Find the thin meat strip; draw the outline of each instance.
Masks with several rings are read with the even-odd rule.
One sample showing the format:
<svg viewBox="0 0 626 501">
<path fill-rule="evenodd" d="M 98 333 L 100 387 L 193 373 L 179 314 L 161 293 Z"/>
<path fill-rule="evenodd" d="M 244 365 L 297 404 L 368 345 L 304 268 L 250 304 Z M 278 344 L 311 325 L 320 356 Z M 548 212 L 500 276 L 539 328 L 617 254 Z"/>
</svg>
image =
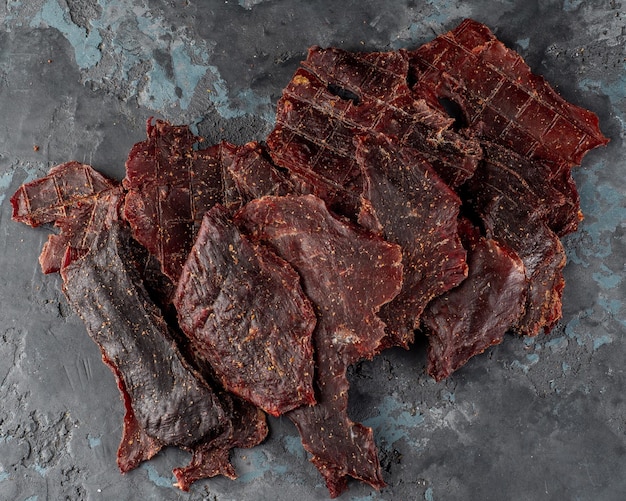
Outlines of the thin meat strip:
<svg viewBox="0 0 626 501">
<path fill-rule="evenodd" d="M 118 222 L 112 222 L 109 229 L 104 227 L 94 248 L 80 259 L 70 263 L 61 270 L 64 291 L 72 307 L 83 320 L 90 335 L 100 348 L 105 362 L 113 369 L 126 407 L 123 438 L 118 453 L 118 463 L 122 471 L 128 471 L 144 460 L 149 458 L 163 446 L 175 446 L 194 452 L 190 466 L 195 474 L 186 478 L 187 483 L 179 485 L 184 488 L 193 480 L 218 474 L 234 477 L 235 473 L 228 459 L 228 453 L 233 446 L 228 440 L 233 424 L 228 413 L 213 390 L 183 356 L 174 341 L 174 335 L 145 289 L 133 258 L 136 253 L 129 229 Z M 197 460 L 216 459 L 215 463 Z"/>
<path fill-rule="evenodd" d="M 457 233 L 457 219 L 461 203 L 459 197 L 442 181 L 429 163 L 414 149 L 398 148 L 391 139 L 381 133 L 358 137 L 356 148 L 356 156 L 364 180 L 362 208 L 359 219 L 360 223 L 374 230 L 379 229 L 386 240 L 401 245 L 403 258 L 403 285 L 400 294 L 392 301 L 381 307 L 380 317 L 387 325 L 387 337 L 381 348 L 397 345 L 407 348 L 412 341 L 423 310 L 431 300 L 461 283 L 467 275 L 466 254 Z"/>
<path fill-rule="evenodd" d="M 277 416 L 302 405 L 311 405 L 315 403 L 313 388 L 313 351 L 311 337 L 316 324 L 315 311 L 300 286 L 300 277 L 286 261 L 279 257 L 266 245 L 252 242 L 239 232 L 230 219 L 228 211 L 222 205 L 216 205 L 206 213 L 191 252 L 185 264 L 173 301 L 178 313 L 179 324 L 192 343 L 194 353 L 210 363 L 224 388 L 255 404 L 270 414 Z"/>
<path fill-rule="evenodd" d="M 289 262 L 301 276 L 304 291 L 315 306 L 318 322 L 313 337 L 316 367 L 316 405 L 295 409 L 287 414 L 299 430 L 305 449 L 312 454 L 312 461 L 323 476 L 331 496 L 336 497 L 347 488 L 347 477 L 358 479 L 378 488 L 385 486 L 371 429 L 350 420 L 347 414 L 349 384 L 346 375 L 347 366 L 359 360 L 372 357 L 378 350 L 385 333 L 384 324 L 376 315 L 381 306 L 395 297 L 401 288 L 402 274 L 401 253 L 399 247 L 339 219 L 330 213 L 323 201 L 313 195 L 279 197 L 269 196 L 251 201 L 235 214 L 234 222 L 253 238 L 270 244 L 282 258 Z"/>
<path fill-rule="evenodd" d="M 472 357 L 482 352 L 490 346 L 500 343 L 511 326 L 515 324 L 524 312 L 527 284 L 524 264 L 514 251 L 480 235 L 480 231 L 464 218 L 459 225 L 459 231 L 468 254 L 469 276 L 457 287 L 431 301 L 422 315 L 422 326 L 429 339 L 427 372 L 437 381 L 442 380 L 461 367 Z"/>
<path fill-rule="evenodd" d="M 167 122 L 158 120 L 153 123 L 150 119 L 147 124 L 147 139 L 133 146 L 126 163 L 126 176 L 123 181 L 124 188 L 128 190 L 125 202 L 124 215 L 133 229 L 133 236 L 159 260 L 164 274 L 176 283 L 191 248 L 205 212 L 217 203 L 233 198 L 229 191 L 236 189 L 226 170 L 238 148 L 226 141 L 202 150 L 196 148 L 202 139 L 193 134 L 187 126 L 173 126 Z"/>
<path fill-rule="evenodd" d="M 12 220 L 36 227 L 48 224 L 55 226 L 59 231 L 50 235 L 41 252 L 39 261 L 44 274 L 59 272 L 68 247 L 72 248 L 72 256 L 76 258 L 83 254 L 91 247 L 99 229 L 106 219 L 117 216 L 118 202 L 122 192 L 118 183 L 104 176 L 88 165 L 73 161 L 55 166 L 44 176 L 21 186 L 10 199 L 13 210 Z"/>
<path fill-rule="evenodd" d="M 415 83 L 413 89 L 417 97 L 426 99 L 432 107 L 441 107 L 441 98 L 449 99 L 461 108 L 467 128 L 480 137 L 511 149 L 524 157 L 545 162 L 550 166 L 549 180 L 565 197 L 569 209 L 552 229 L 561 236 L 575 230 L 581 217 L 578 196 L 571 174 L 571 168 L 579 164 L 590 149 L 607 143 L 608 139 L 600 132 L 597 115 L 565 101 L 541 76 L 533 74 L 520 55 L 508 48 L 484 25 L 468 18 L 453 30 L 410 52 L 411 78 Z"/>
</svg>

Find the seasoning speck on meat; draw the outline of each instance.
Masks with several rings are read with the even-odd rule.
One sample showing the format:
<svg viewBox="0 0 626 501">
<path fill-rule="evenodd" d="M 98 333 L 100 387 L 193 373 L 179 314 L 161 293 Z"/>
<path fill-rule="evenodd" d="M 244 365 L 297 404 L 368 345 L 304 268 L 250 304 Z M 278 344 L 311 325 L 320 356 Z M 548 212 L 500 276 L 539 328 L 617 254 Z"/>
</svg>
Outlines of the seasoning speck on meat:
<svg viewBox="0 0 626 501">
<path fill-rule="evenodd" d="M 195 353 L 209 362 L 225 388 L 276 416 L 303 405 L 315 404 L 313 388 L 313 352 L 311 338 L 316 322 L 315 311 L 300 287 L 300 277 L 288 263 L 279 257 L 267 245 L 252 242 L 235 227 L 224 207 L 217 205 L 206 213 L 195 243 L 185 264 L 173 302 L 177 308 L 180 326 L 191 341 Z"/>
</svg>

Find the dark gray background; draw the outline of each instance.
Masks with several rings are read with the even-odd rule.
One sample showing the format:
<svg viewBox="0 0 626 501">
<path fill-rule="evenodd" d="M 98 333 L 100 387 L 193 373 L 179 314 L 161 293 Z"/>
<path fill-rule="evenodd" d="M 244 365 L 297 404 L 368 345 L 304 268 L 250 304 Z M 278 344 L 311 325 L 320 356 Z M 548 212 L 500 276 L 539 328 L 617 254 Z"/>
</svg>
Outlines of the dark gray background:
<svg viewBox="0 0 626 501">
<path fill-rule="evenodd" d="M 145 137 L 145 120 L 152 115 L 191 125 L 211 143 L 224 138 L 238 143 L 264 138 L 272 126 L 275 102 L 310 44 L 360 50 L 410 49 L 456 26 L 463 17 L 472 17 L 489 25 L 504 42 L 521 53 L 535 72 L 543 74 L 566 98 L 597 113 L 611 145 L 590 153 L 575 174 L 586 218 L 578 232 L 565 240 L 568 254 L 563 320 L 550 335 L 525 340 L 511 336 L 438 385 L 423 374 L 425 344 L 419 341 L 411 352 L 391 351 L 352 370 L 351 414 L 374 429 L 389 487 L 378 493 L 353 481 L 345 500 L 622 500 L 626 492 L 625 312 L 626 196 L 624 136 L 626 132 L 626 13 L 621 1 L 361 1 L 233 0 L 226 1 L 8 0 L 0 5 L 0 310 L 0 499 L 22 501 L 69 500 L 326 500 L 326 488 L 299 443 L 294 427 L 285 419 L 272 419 L 270 440 L 255 449 L 237 451 L 233 458 L 241 479 L 234 481 L 218 478 L 197 483 L 189 494 L 172 488 L 171 468 L 187 462 L 187 454 L 170 449 L 126 476 L 119 475 L 114 459 L 121 432 L 122 406 L 114 380 L 78 319 L 68 311 L 57 276 L 42 276 L 36 259 L 48 233 L 11 222 L 9 197 L 21 183 L 46 173 L 50 166 L 75 158 L 119 179 L 130 146 Z"/>
</svg>

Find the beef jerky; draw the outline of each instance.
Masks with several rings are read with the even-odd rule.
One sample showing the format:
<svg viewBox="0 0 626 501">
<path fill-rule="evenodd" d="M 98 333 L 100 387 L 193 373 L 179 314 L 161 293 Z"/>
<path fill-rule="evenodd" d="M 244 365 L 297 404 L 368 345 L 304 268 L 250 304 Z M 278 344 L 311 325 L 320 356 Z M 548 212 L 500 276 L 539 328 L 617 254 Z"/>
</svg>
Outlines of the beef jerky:
<svg viewBox="0 0 626 501">
<path fill-rule="evenodd" d="M 324 477 L 331 496 L 336 497 L 346 488 L 348 476 L 361 480 L 376 488 L 385 486 L 371 429 L 350 420 L 347 414 L 349 384 L 346 375 L 347 366 L 359 360 L 372 357 L 378 350 L 384 335 L 384 323 L 375 315 L 381 306 L 391 300 L 400 291 L 402 274 L 401 253 L 399 247 L 334 217 L 319 198 L 312 195 L 303 196 L 265 197 L 250 202 L 236 213 L 234 221 L 254 238 L 271 244 L 278 254 L 290 263 L 301 276 L 304 291 L 314 304 L 319 321 L 313 336 L 316 361 L 316 406 L 297 408 L 287 414 L 299 430 L 305 449 L 312 454 L 312 461 Z"/>
<path fill-rule="evenodd" d="M 88 332 L 100 348 L 105 362 L 113 369 L 126 406 L 123 439 L 118 452 L 118 462 L 123 472 L 155 454 L 161 446 L 177 446 L 194 452 L 194 459 L 199 451 L 213 451 L 212 457 L 225 458 L 232 446 L 222 441 L 225 434 L 229 437 L 232 424 L 226 411 L 215 393 L 183 357 L 173 340 L 173 334 L 145 289 L 133 259 L 132 241 L 128 230 L 117 221 L 100 233 L 96 246 L 86 255 L 63 268 L 64 291 L 72 307 L 85 323 Z M 208 465 L 200 465 L 203 473 L 235 475 L 228 460 Z"/>
<path fill-rule="evenodd" d="M 511 326 L 515 324 L 523 313 L 527 289 L 527 283 L 524 265 L 518 255 L 493 240 L 484 238 L 468 220 L 462 220 L 459 231 L 468 254 L 469 275 L 459 286 L 436 298 L 429 303 L 422 317 L 422 326 L 429 339 L 427 372 L 439 382 L 461 367 L 471 358 L 493 345 L 500 343 Z"/>
<path fill-rule="evenodd" d="M 551 169 L 549 181 L 564 194 L 573 208 L 555 230 L 560 236 L 575 230 L 580 218 L 578 195 L 570 174 L 571 167 L 580 163 L 583 157 L 590 149 L 608 142 L 599 129 L 597 117 L 591 112 L 569 103 L 556 93 L 542 77 L 534 74 L 519 55 L 502 44 L 486 26 L 468 18 L 452 31 L 440 36 L 410 53 L 412 79 L 416 82 L 414 88 L 417 97 L 425 98 L 434 107 L 441 106 L 441 98 L 448 99 L 457 104 L 469 129 L 480 136 L 510 148 L 522 156 L 547 162 Z"/>
<path fill-rule="evenodd" d="M 452 130 L 453 120 L 443 113 L 414 98 L 406 83 L 408 62 L 403 52 L 388 52 L 357 54 L 335 49 L 323 49 L 312 47 L 304 64 L 295 74 L 285 89 L 277 107 L 276 127 L 267 139 L 269 151 L 277 165 L 287 168 L 293 177 L 310 187 L 310 191 L 325 200 L 334 211 L 355 219 L 359 211 L 362 186 L 361 172 L 355 157 L 354 136 L 359 134 L 376 131 L 395 137 L 398 144 L 414 147 L 451 183 L 458 185 L 471 175 L 480 156 L 480 148 L 475 142 L 463 138 Z"/>
<path fill-rule="evenodd" d="M 228 211 L 219 204 L 206 213 L 193 247 L 183 269 L 174 299 L 181 327 L 194 346 L 194 352 L 210 363 L 225 388 L 258 406 L 270 414 L 277 416 L 302 405 L 311 405 L 315 403 L 313 388 L 313 352 L 311 338 L 316 322 L 315 312 L 301 289 L 299 276 L 292 267 L 265 245 L 252 242 L 236 228 L 229 218 Z"/>
<path fill-rule="evenodd" d="M 43 273 L 54 273 L 59 271 L 68 247 L 72 248 L 72 260 L 80 257 L 91 247 L 96 236 L 105 221 L 117 218 L 118 202 L 122 192 L 118 183 L 105 177 L 88 165 L 73 161 L 55 166 L 49 171 L 48 175 L 21 186 L 10 199 L 13 209 L 13 220 L 35 227 L 51 223 L 60 231 L 50 235 L 42 250 L 39 260 Z"/>
<path fill-rule="evenodd" d="M 205 212 L 215 204 L 236 198 L 229 191 L 236 189 L 226 169 L 232 161 L 237 149 L 234 145 L 223 142 L 203 150 L 196 149 L 200 138 L 191 133 L 187 126 L 173 126 L 166 122 L 157 120 L 154 125 L 150 119 L 147 124 L 147 139 L 133 146 L 126 163 L 126 176 L 122 183 L 128 191 L 125 202 L 124 215 L 131 225 L 134 237 L 160 260 L 164 274 L 174 281 L 178 279 L 181 271 Z"/>
<path fill-rule="evenodd" d="M 529 286 L 524 316 L 512 326 L 521 334 L 535 335 L 543 330 L 548 332 L 561 316 L 561 299 L 564 283 L 562 272 L 566 259 L 563 247 L 557 235 L 547 226 L 545 219 L 548 209 L 537 194 L 517 171 L 510 168 L 508 164 L 500 162 L 501 147 L 484 145 L 485 157 L 481 165 L 465 188 L 464 197 L 476 212 L 479 217 L 487 236 L 508 247 L 518 254 L 524 264 Z"/>
<path fill-rule="evenodd" d="M 237 199 L 230 202 L 238 202 L 242 204 L 254 199 L 267 195 L 280 195 L 295 194 L 301 191 L 291 179 L 288 174 L 274 165 L 262 145 L 256 142 L 249 142 L 239 148 L 232 162 L 228 167 L 228 171 L 232 178 L 237 189 Z"/>
<path fill-rule="evenodd" d="M 387 325 L 387 338 L 382 347 L 397 345 L 407 348 L 413 340 L 414 331 L 419 325 L 419 318 L 426 305 L 435 297 L 458 285 L 467 275 L 464 250 L 457 233 L 457 218 L 460 206 L 460 199 L 439 177 L 428 163 L 415 150 L 396 147 L 387 136 L 380 134 L 361 137 L 357 141 L 356 158 L 362 170 L 364 182 L 363 196 L 364 204 L 358 221 L 375 229 L 380 228 L 385 239 L 401 246 L 403 259 L 403 285 L 399 295 L 380 309 L 380 316 Z"/>
</svg>

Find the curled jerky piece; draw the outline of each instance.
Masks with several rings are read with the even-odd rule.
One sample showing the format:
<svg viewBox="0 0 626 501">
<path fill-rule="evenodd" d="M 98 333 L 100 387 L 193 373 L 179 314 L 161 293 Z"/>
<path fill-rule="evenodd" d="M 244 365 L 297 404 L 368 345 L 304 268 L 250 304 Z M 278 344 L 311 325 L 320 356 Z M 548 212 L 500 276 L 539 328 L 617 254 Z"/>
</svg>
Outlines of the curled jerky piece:
<svg viewBox="0 0 626 501">
<path fill-rule="evenodd" d="M 230 435 L 231 420 L 214 391 L 183 357 L 174 341 L 174 335 L 144 288 L 133 257 L 135 253 L 128 228 L 114 221 L 109 228 L 103 228 L 93 249 L 80 259 L 61 269 L 64 291 L 72 307 L 83 320 L 90 335 L 100 348 L 105 362 L 112 368 L 123 396 L 126 408 L 123 439 L 118 452 L 118 462 L 122 471 L 127 471 L 151 456 L 164 446 L 177 446 L 198 454 L 212 450 L 214 457 L 225 458 L 233 445 L 222 443 L 224 434 Z M 234 473 L 228 459 L 215 464 L 201 466 L 203 474 L 222 474 L 233 477 Z"/>
<path fill-rule="evenodd" d="M 457 219 L 461 202 L 459 198 L 439 177 L 428 163 L 415 150 L 398 148 L 387 136 L 381 134 L 358 137 L 355 155 L 362 171 L 364 181 L 363 204 L 359 222 L 374 229 L 379 228 L 386 240 L 400 245 L 403 257 L 403 283 L 401 292 L 395 299 L 381 308 L 380 315 L 387 325 L 388 334 L 383 347 L 398 345 L 406 348 L 413 341 L 414 331 L 419 325 L 419 319 L 423 310 L 433 298 L 458 285 L 467 275 L 465 252 L 457 233 Z"/>
<path fill-rule="evenodd" d="M 569 103 L 557 94 L 541 76 L 533 74 L 520 55 L 504 46 L 485 25 L 469 19 L 462 22 L 458 27 L 409 53 L 411 72 L 416 97 L 426 98 L 433 107 L 441 106 L 441 97 L 453 101 L 461 109 L 466 126 L 479 136 L 507 147 L 525 157 L 548 162 L 551 171 L 547 180 L 563 193 L 572 209 L 554 230 L 560 235 L 576 230 L 580 217 L 578 196 L 570 172 L 571 168 L 579 163 L 590 149 L 607 143 L 608 139 L 600 131 L 596 114 Z"/>
<path fill-rule="evenodd" d="M 447 377 L 462 366 L 472 357 L 482 352 L 490 346 L 500 343 L 511 326 L 517 322 L 524 310 L 527 285 L 524 264 L 516 254 L 492 240 L 482 237 L 477 229 L 466 220 L 462 220 L 459 231 L 468 254 L 469 275 L 459 286 L 436 298 L 427 306 L 422 317 L 422 325 L 429 339 L 427 372 L 438 381 Z"/>
<path fill-rule="evenodd" d="M 235 187 L 226 170 L 237 150 L 237 146 L 224 142 L 203 150 L 195 148 L 202 139 L 192 134 L 187 126 L 173 126 L 166 122 L 157 120 L 154 125 L 150 119 L 147 124 L 147 140 L 133 146 L 126 163 L 126 175 L 122 184 L 128 191 L 125 202 L 124 215 L 132 227 L 134 237 L 159 259 L 164 273 L 175 282 L 179 276 L 205 212 L 215 204 L 231 198 L 230 191 Z"/>
<path fill-rule="evenodd" d="M 71 255 L 74 259 L 85 253 L 91 247 L 104 222 L 116 218 L 122 191 L 118 183 L 105 177 L 88 165 L 73 161 L 54 166 L 47 175 L 21 186 L 10 199 L 13 209 L 13 220 L 35 227 L 46 224 L 52 224 L 59 229 L 59 233 L 50 235 L 42 250 L 39 260 L 43 273 L 54 273 L 59 271 L 68 247 L 72 249 Z"/>
<path fill-rule="evenodd" d="M 279 257 L 266 245 L 251 242 L 246 236 L 242 235 L 231 221 L 227 210 L 219 204 L 206 213 L 192 249 L 183 269 L 173 301 L 177 309 L 180 326 L 191 341 L 195 353 L 209 362 L 225 388 L 255 404 L 270 414 L 277 416 L 302 405 L 311 405 L 315 403 L 313 388 L 313 352 L 311 337 L 316 324 L 315 311 L 301 289 L 299 276 L 287 262 Z"/>
<path fill-rule="evenodd" d="M 339 220 L 328 211 L 323 201 L 313 195 L 276 197 L 270 196 L 251 201 L 236 213 L 234 222 L 254 238 L 270 244 L 282 258 L 289 262 L 301 276 L 304 291 L 315 306 L 318 322 L 313 337 L 316 365 L 316 405 L 296 409 L 287 414 L 299 430 L 305 449 L 313 455 L 312 461 L 324 477 L 331 496 L 335 497 L 346 489 L 348 476 L 364 481 L 377 489 L 385 486 L 371 429 L 350 420 L 347 414 L 349 384 L 346 375 L 347 366 L 375 354 L 384 335 L 384 323 L 375 315 L 379 308 L 399 293 L 402 276 L 401 252 L 398 246 L 387 242 L 375 235 Z"/>
</svg>

